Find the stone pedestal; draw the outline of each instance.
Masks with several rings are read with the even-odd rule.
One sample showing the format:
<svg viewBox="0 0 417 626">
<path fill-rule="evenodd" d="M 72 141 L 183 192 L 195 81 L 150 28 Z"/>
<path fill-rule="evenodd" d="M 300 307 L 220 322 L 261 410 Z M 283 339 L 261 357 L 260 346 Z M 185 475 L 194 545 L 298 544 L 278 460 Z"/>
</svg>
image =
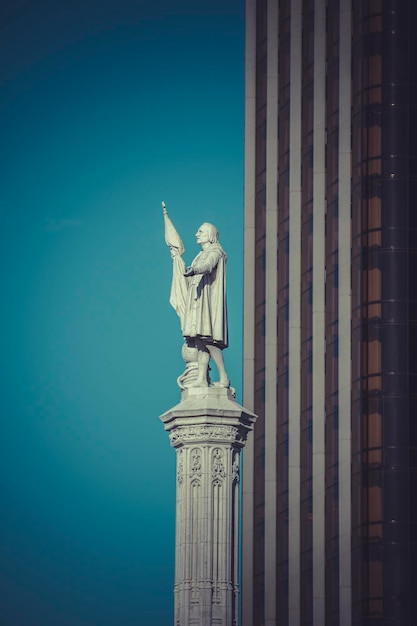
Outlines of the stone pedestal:
<svg viewBox="0 0 417 626">
<path fill-rule="evenodd" d="M 238 404 L 229 389 L 217 387 L 190 388 L 183 391 L 181 402 L 161 416 L 177 456 L 176 519 L 176 554 L 174 595 L 175 599 L 175 626 L 237 626 L 238 620 L 239 493 L 240 452 L 256 419 L 255 415 Z"/>
</svg>

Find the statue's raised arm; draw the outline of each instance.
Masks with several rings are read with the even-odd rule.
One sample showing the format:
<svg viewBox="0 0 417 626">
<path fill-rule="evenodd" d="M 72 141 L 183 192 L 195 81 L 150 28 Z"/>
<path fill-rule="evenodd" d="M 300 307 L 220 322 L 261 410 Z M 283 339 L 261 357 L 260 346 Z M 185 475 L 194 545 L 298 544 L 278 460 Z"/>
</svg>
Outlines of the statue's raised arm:
<svg viewBox="0 0 417 626">
<path fill-rule="evenodd" d="M 206 387 L 210 384 L 209 371 L 210 357 L 216 363 L 220 381 L 214 384 L 221 387 L 229 387 L 230 383 L 224 364 L 222 350 L 228 346 L 228 332 L 226 294 L 226 255 L 218 240 L 218 232 L 216 227 L 209 223 L 203 223 L 196 233 L 196 241 L 203 249 L 194 259 L 187 269 L 182 258 L 184 247 L 181 239 L 168 215 L 165 204 L 162 203 L 165 225 L 165 240 L 170 249 L 173 260 L 173 273 L 170 302 L 180 318 L 182 334 L 185 340 L 182 353 L 187 365 L 184 374 L 178 378 L 178 382 L 181 388 L 194 387 Z"/>
<path fill-rule="evenodd" d="M 169 247 L 173 255 L 177 254 L 181 256 L 184 254 L 185 249 L 181 238 L 174 226 L 169 216 L 166 207 L 165 202 L 162 202 L 162 207 L 164 219 L 165 233 L 165 242 Z"/>
</svg>

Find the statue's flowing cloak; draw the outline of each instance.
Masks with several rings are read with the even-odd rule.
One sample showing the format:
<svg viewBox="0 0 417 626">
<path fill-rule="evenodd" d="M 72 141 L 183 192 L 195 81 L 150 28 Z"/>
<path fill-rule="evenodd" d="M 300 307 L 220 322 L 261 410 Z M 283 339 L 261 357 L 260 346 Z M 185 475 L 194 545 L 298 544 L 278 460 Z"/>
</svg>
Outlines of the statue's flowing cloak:
<svg viewBox="0 0 417 626">
<path fill-rule="evenodd" d="M 211 342 L 221 348 L 228 347 L 228 332 L 226 294 L 226 255 L 219 243 L 212 243 L 204 250 L 199 253 L 193 261 L 191 266 L 196 274 L 187 278 L 188 284 L 187 296 L 185 303 L 184 321 L 182 330 L 184 338 L 193 338 L 200 337 L 207 341 Z"/>
</svg>

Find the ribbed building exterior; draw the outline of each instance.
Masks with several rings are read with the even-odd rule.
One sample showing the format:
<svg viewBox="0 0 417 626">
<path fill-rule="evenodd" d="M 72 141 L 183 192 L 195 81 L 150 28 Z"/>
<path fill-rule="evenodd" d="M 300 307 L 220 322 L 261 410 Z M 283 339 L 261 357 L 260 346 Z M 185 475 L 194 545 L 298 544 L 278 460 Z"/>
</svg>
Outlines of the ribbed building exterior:
<svg viewBox="0 0 417 626">
<path fill-rule="evenodd" d="M 247 0 L 246 29 L 244 405 L 258 415 L 254 436 L 245 449 L 243 468 L 243 547 L 242 606 L 243 626 L 412 626 L 417 624 L 417 2 L 410 0 Z"/>
</svg>

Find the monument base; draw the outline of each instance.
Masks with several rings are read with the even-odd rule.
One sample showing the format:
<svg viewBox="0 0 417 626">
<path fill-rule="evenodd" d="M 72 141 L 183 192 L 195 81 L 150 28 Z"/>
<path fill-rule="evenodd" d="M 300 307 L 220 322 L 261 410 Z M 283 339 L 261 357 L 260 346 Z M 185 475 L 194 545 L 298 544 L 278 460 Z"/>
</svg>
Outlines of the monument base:
<svg viewBox="0 0 417 626">
<path fill-rule="evenodd" d="M 240 453 L 257 417 L 237 403 L 230 389 L 215 386 L 183 389 L 181 402 L 160 417 L 169 433 L 171 445 L 175 448 L 177 460 L 176 511 L 176 544 L 174 596 L 175 606 L 175 626 L 238 626 L 239 489 Z"/>
</svg>

